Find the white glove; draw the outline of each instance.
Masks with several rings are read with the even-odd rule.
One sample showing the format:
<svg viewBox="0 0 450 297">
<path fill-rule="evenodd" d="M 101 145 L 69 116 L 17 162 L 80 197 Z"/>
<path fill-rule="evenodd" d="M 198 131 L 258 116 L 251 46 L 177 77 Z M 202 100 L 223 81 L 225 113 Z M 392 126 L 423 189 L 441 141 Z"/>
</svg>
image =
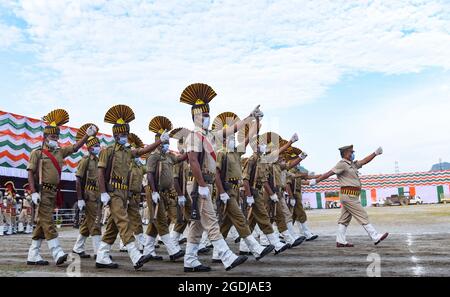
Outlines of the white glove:
<svg viewBox="0 0 450 297">
<path fill-rule="evenodd" d="M 384 152 L 383 151 L 382 147 L 379 147 L 375 152 L 376 155 L 380 155 Z"/>
<path fill-rule="evenodd" d="M 254 198 L 253 196 L 248 196 L 246 200 L 246 201 L 248 205 L 249 206 L 250 206 L 255 203 Z"/>
<path fill-rule="evenodd" d="M 81 199 L 82 200 L 78 200 L 77 202 L 79 210 L 81 210 L 86 206 L 85 201 Z"/>
<path fill-rule="evenodd" d="M 309 185 L 312 186 L 316 185 L 317 183 L 316 179 L 312 179 L 309 181 Z"/>
<path fill-rule="evenodd" d="M 204 187 L 200 186 L 198 188 L 198 192 L 201 197 L 204 198 L 208 197 L 210 193 L 208 187 Z"/>
<path fill-rule="evenodd" d="M 170 134 L 166 131 L 165 131 L 161 134 L 160 138 L 161 142 L 168 142 L 170 139 Z"/>
<path fill-rule="evenodd" d="M 32 193 L 31 196 L 32 200 L 35 205 L 39 205 L 40 201 L 40 194 L 36 192 Z"/>
<path fill-rule="evenodd" d="M 291 206 L 294 207 L 295 207 L 296 203 L 296 200 L 293 198 L 291 198 L 290 201 L 289 200 Z"/>
<path fill-rule="evenodd" d="M 186 200 L 185 196 L 178 196 L 178 204 L 180 207 L 184 207 L 186 202 Z"/>
<path fill-rule="evenodd" d="M 7 207 L 7 199 L 3 199 L 3 203 L 4 207 Z"/>
<path fill-rule="evenodd" d="M 160 198 L 160 196 L 158 192 L 152 192 L 152 199 L 155 204 L 157 204 L 159 202 Z"/>
<path fill-rule="evenodd" d="M 297 141 L 298 141 L 299 138 L 297 133 L 296 133 L 293 135 L 292 136 L 290 140 L 292 144 L 293 143 Z"/>
<path fill-rule="evenodd" d="M 101 193 L 101 202 L 105 205 L 107 205 L 110 200 L 110 196 L 109 194 L 105 192 L 106 193 Z"/>
<path fill-rule="evenodd" d="M 305 158 L 309 155 L 305 152 L 302 152 L 300 155 L 300 159 L 302 160 L 307 159 Z"/>
<path fill-rule="evenodd" d="M 230 198 L 229 195 L 225 192 L 221 194 L 220 193 L 220 198 L 225 205 Z"/>
<path fill-rule="evenodd" d="M 264 116 L 263 112 L 259 109 L 260 105 L 259 105 L 251 112 L 251 116 L 255 118 L 262 118 Z"/>
<path fill-rule="evenodd" d="M 278 197 L 276 193 L 274 193 L 274 194 L 270 196 L 270 199 L 274 202 L 279 202 L 279 201 Z"/>
<path fill-rule="evenodd" d="M 86 133 L 88 136 L 92 136 L 96 135 L 97 131 L 97 130 L 96 126 L 92 125 L 88 127 L 86 131 Z"/>
</svg>

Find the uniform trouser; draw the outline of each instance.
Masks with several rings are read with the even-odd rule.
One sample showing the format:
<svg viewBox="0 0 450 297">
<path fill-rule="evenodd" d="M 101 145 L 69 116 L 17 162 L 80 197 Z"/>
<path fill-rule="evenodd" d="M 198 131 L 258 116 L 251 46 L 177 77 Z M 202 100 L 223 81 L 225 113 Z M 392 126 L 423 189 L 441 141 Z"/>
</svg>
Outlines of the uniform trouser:
<svg viewBox="0 0 450 297">
<path fill-rule="evenodd" d="M 369 220 L 368 215 L 360 203 L 359 196 L 347 195 L 341 194 L 340 199 L 342 207 L 341 208 L 341 214 L 338 223 L 347 226 L 350 222 L 353 216 L 361 225 L 365 225 L 369 224 Z"/>
<path fill-rule="evenodd" d="M 244 238 L 248 237 L 251 233 L 250 229 L 246 221 L 246 219 L 239 205 L 239 189 L 233 189 L 226 191 L 230 198 L 227 202 L 223 221 L 220 227 L 220 230 L 223 237 L 226 238 L 231 227 L 231 225 L 235 227 L 240 237 Z"/>
<path fill-rule="evenodd" d="M 307 221 L 307 216 L 305 211 L 303 207 L 301 193 L 298 193 L 298 191 L 295 195 L 296 200 L 296 204 L 293 211 L 293 219 L 294 221 L 298 221 L 303 224 L 304 223 Z"/>
<path fill-rule="evenodd" d="M 278 203 L 279 205 L 279 209 L 280 207 L 283 214 L 284 218 L 284 219 L 286 223 L 292 222 L 292 214 L 291 210 L 290 210 L 286 200 L 283 194 L 280 194 L 279 197 L 280 202 Z"/>
<path fill-rule="evenodd" d="M 53 220 L 53 213 L 55 205 L 57 191 L 43 189 L 41 193 L 40 202 L 37 208 L 37 219 L 36 226 L 33 232 L 32 239 L 37 240 L 44 239 L 48 241 L 58 237 L 55 224 Z"/>
<path fill-rule="evenodd" d="M 106 230 L 103 236 L 102 241 L 108 244 L 112 245 L 115 241 L 119 233 L 122 241 L 125 246 L 134 241 L 133 231 L 131 227 L 127 212 L 128 192 L 127 190 L 119 190 L 117 189 L 109 193 L 111 198 L 110 203 L 110 216 L 107 223 Z"/>
<path fill-rule="evenodd" d="M 220 229 L 214 208 L 211 195 L 212 191 L 212 186 L 208 185 L 210 193 L 208 197 L 204 198 L 198 196 L 198 209 L 199 207 L 200 220 L 191 220 L 189 225 L 187 243 L 198 244 L 200 243 L 203 231 L 206 231 L 208 234 L 208 240 L 213 241 L 219 240 L 223 238 L 220 232 Z M 190 181 L 187 184 L 187 191 L 192 195 L 194 186 L 194 182 Z"/>
<path fill-rule="evenodd" d="M 20 222 L 25 225 L 33 223 L 31 221 L 31 208 L 25 208 L 23 209 L 22 209 L 19 215 L 19 222 Z"/>
<path fill-rule="evenodd" d="M 184 207 L 182 210 L 184 218 L 185 219 L 181 222 L 175 221 L 174 231 L 181 234 L 182 233 L 183 233 L 186 228 L 191 217 L 191 204 L 192 204 L 190 196 L 186 194 L 185 196 L 186 200 L 186 202 Z"/>
<path fill-rule="evenodd" d="M 0 225 L 1 227 L 4 223 L 4 211 L 1 207 L 0 209 Z M 0 201 L 1 204 L 3 202 L 1 201 Z"/>
<path fill-rule="evenodd" d="M 167 202 L 171 193 L 162 191 L 158 194 L 160 195 L 160 199 L 158 203 L 158 207 L 156 215 L 156 218 L 152 217 L 150 218 L 150 222 L 147 228 L 146 233 L 148 236 L 155 237 L 159 234 L 161 236 L 165 235 L 169 233 L 169 227 L 167 213 L 167 209 L 168 207 Z M 149 209 L 150 215 L 154 217 L 154 211 L 156 206 L 153 203 L 151 196 L 151 191 L 147 189 L 146 192 L 147 202 Z"/>
<path fill-rule="evenodd" d="M 252 211 L 251 215 L 249 219 L 249 226 L 252 232 L 257 223 L 259 227 L 264 234 L 270 234 L 274 232 L 272 227 L 268 213 L 266 208 L 266 204 L 264 200 L 262 188 L 261 190 L 256 189 L 253 194 L 254 199 L 255 203 L 252 206 Z"/>
<path fill-rule="evenodd" d="M 79 233 L 83 236 L 88 237 L 90 236 L 101 235 L 100 221 L 101 213 L 101 208 L 100 193 L 97 191 L 85 191 L 85 217 L 79 228 Z"/>
<path fill-rule="evenodd" d="M 135 235 L 144 233 L 143 232 L 142 221 L 142 218 L 139 211 L 139 206 L 141 195 L 140 193 L 136 193 L 138 194 L 133 194 L 128 203 L 127 211 L 131 227 Z"/>
<path fill-rule="evenodd" d="M 12 225 L 15 221 L 14 219 L 16 218 L 12 216 L 11 213 L 5 212 L 4 216 L 6 224 L 8 225 Z"/>
<path fill-rule="evenodd" d="M 283 193 L 278 192 L 277 194 L 276 192 L 279 201 L 275 204 L 275 213 L 273 219 L 275 222 L 277 226 L 279 234 L 287 230 L 286 217 L 285 215 L 287 206 L 284 198 L 282 194 Z M 267 204 L 267 208 L 273 203 L 268 194 L 265 191 L 264 196 L 265 200 Z"/>
</svg>

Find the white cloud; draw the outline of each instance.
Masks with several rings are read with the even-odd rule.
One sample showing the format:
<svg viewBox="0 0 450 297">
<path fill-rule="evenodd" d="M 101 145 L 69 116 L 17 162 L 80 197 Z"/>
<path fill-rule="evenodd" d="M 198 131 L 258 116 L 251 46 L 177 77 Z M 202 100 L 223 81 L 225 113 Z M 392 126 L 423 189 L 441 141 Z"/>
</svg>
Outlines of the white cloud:
<svg viewBox="0 0 450 297">
<path fill-rule="evenodd" d="M 19 0 L 12 6 L 16 15 L 27 23 L 26 33 L 40 62 L 29 75 L 34 76 L 34 83 L 26 87 L 22 98 L 6 108 L 40 116 L 51 108 L 62 105 L 73 114 L 71 124 L 78 125 L 94 119 L 100 123 L 107 108 L 116 103 L 128 103 L 136 110 L 137 119 L 134 125 L 140 134 L 146 133 L 147 123 L 153 115 L 164 114 L 170 116 L 177 126 L 190 123 L 188 106 L 178 103 L 180 93 L 187 84 L 200 81 L 211 84 L 219 95 L 214 101 L 213 113 L 233 109 L 243 116 L 259 102 L 267 115 L 276 107 L 295 107 L 312 102 L 324 94 L 329 87 L 337 83 L 344 75 L 371 72 L 394 74 L 418 72 L 428 67 L 450 68 L 450 4 L 445 1 L 290 1 L 110 1 L 96 0 L 62 1 Z M 418 116 L 417 111 L 410 110 L 411 115 Z M 101 129 L 111 129 L 106 124 Z"/>
<path fill-rule="evenodd" d="M 18 28 L 13 26 L 9 26 L 0 22 L 0 49 L 5 50 L 12 47 L 22 41 L 22 32 Z"/>
</svg>

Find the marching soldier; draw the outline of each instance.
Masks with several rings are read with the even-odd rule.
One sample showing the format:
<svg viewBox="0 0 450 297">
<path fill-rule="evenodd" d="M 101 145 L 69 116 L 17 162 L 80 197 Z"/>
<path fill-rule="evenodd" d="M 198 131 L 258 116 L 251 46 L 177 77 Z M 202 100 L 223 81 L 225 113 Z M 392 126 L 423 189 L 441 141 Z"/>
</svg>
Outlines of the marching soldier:
<svg viewBox="0 0 450 297">
<path fill-rule="evenodd" d="M 191 199 L 186 190 L 187 180 L 192 178 L 192 174 L 190 170 L 188 161 L 185 160 L 174 165 L 173 175 L 174 179 L 174 186 L 178 195 L 176 208 L 177 220 L 171 235 L 174 240 L 181 243 L 181 238 L 189 222 L 191 213 Z M 185 141 L 190 132 L 187 128 L 177 128 L 171 131 L 170 136 L 177 140 L 177 146 L 179 154 L 185 154 Z"/>
<path fill-rule="evenodd" d="M 19 217 L 19 224 L 23 224 L 21 225 L 26 227 L 24 233 L 27 234 L 31 234 L 32 232 L 32 208 L 31 191 L 28 183 L 27 183 L 23 186 L 24 190 L 24 196 L 22 200 L 22 204 L 21 211 Z"/>
<path fill-rule="evenodd" d="M 31 191 L 31 195 L 33 203 L 38 206 L 36 227 L 33 232 L 31 245 L 28 254 L 27 265 L 48 265 L 48 262 L 43 260 L 39 253 L 42 241 L 46 239 L 53 258 L 57 265 L 63 264 L 67 259 L 67 254 L 65 254 L 58 241 L 58 235 L 52 217 L 61 178 L 61 169 L 64 164 L 64 158 L 79 150 L 86 142 L 89 136 L 93 136 L 97 133 L 95 125 L 87 128 L 86 135 L 74 144 L 61 148 L 58 144 L 60 129 L 59 127 L 69 121 L 69 114 L 64 110 L 58 109 L 51 112 L 42 119 L 48 123 L 44 130 L 43 141 L 42 147 L 31 152 L 28 168 L 28 181 Z"/>
<path fill-rule="evenodd" d="M 318 235 L 312 233 L 308 227 L 306 223 L 307 217 L 306 213 L 303 207 L 302 199 L 302 195 L 301 188 L 302 184 L 310 184 L 306 181 L 315 178 L 319 176 L 310 176 L 306 173 L 301 173 L 296 165 L 289 170 L 287 181 L 287 190 L 289 199 L 289 203 L 293 209 L 292 216 L 292 220 L 294 221 L 294 225 L 298 223 L 302 232 L 306 238 L 306 241 L 311 241 L 317 239 Z M 298 148 L 292 148 L 292 149 L 287 156 L 287 159 L 294 159 L 299 157 L 303 160 L 307 155 Z"/>
<path fill-rule="evenodd" d="M 97 254 L 97 252 L 101 237 L 101 228 L 100 224 L 101 214 L 101 207 L 100 194 L 98 184 L 98 156 L 101 149 L 99 139 L 94 136 L 89 136 L 87 142 L 88 155 L 83 157 L 78 164 L 76 176 L 77 205 L 80 212 L 85 216 L 79 227 L 79 234 L 72 251 L 80 256 L 80 258 L 90 258 L 90 255 L 85 252 L 85 243 L 87 238 L 91 236 L 94 254 Z M 82 126 L 77 132 L 76 139 L 79 140 L 85 136 L 87 128 L 94 124 L 89 123 Z"/>
<path fill-rule="evenodd" d="M 4 184 L 5 188 L 5 192 L 3 200 L 5 209 L 5 220 L 8 227 L 7 230 L 6 235 L 11 235 L 15 233 L 16 225 L 16 206 L 17 202 L 16 199 L 20 197 L 19 196 L 16 191 L 14 183 L 12 181 L 8 181 Z"/>
<path fill-rule="evenodd" d="M 184 272 L 201 272 L 210 271 L 210 267 L 202 265 L 198 259 L 197 251 L 203 230 L 207 230 L 209 239 L 214 247 L 218 252 L 220 258 L 227 271 L 243 263 L 247 260 L 247 256 L 237 256 L 231 251 L 220 232 L 220 228 L 218 224 L 211 197 L 212 193 L 212 186 L 215 181 L 214 177 L 216 170 L 216 153 L 214 149 L 214 134 L 222 136 L 222 130 L 217 133 L 212 133 L 209 129 L 210 124 L 209 107 L 209 103 L 216 95 L 215 91 L 209 86 L 205 84 L 197 83 L 188 86 L 182 93 L 180 101 L 192 106 L 191 110 L 192 118 L 196 129 L 190 133 L 186 141 L 187 146 L 186 150 L 188 154 L 190 166 L 194 178 L 193 182 L 188 183 L 188 192 L 193 201 L 191 220 L 186 248 L 186 254 L 184 260 Z M 257 106 L 250 116 L 261 116 L 261 112 Z M 229 128 L 224 131 L 225 135 L 235 134 L 235 130 Z M 242 128 L 246 121 L 242 121 L 237 124 L 236 131 Z"/>
<path fill-rule="evenodd" d="M 246 198 L 245 202 L 248 207 L 249 225 L 252 231 L 257 223 L 262 232 L 267 238 L 270 244 L 275 247 L 275 255 L 279 254 L 289 248 L 290 245 L 281 243 L 279 237 L 275 235 L 266 206 L 264 199 L 264 190 L 271 190 L 269 183 L 270 164 L 265 159 L 266 149 L 266 145 L 264 141 L 264 137 L 258 135 L 251 140 L 251 146 L 254 151 L 253 155 L 249 157 L 247 162 L 244 167 L 243 181 Z"/>
<path fill-rule="evenodd" d="M 235 140 L 235 135 L 233 134 L 223 139 L 223 147 L 218 153 L 217 157 L 215 182 L 222 206 L 217 208 L 220 217 L 223 217 L 221 227 L 222 236 L 226 238 L 228 232 L 233 225 L 235 227 L 241 239 L 241 246 L 248 248 L 258 261 L 268 254 L 275 248 L 272 244 L 266 247 L 261 246 L 252 235 L 249 227 L 239 205 L 240 199 L 240 183 L 242 179 L 242 173 L 241 158 L 245 153 L 250 137 L 256 134 L 256 125 L 252 125 L 252 129 L 243 137 L 243 141 L 237 146 Z M 217 116 L 213 123 L 213 130 L 222 130 L 223 128 L 234 127 L 236 122 L 240 121 L 237 115 L 231 112 L 225 112 Z M 214 249 L 213 258 L 213 262 L 219 262 L 220 260 L 216 259 L 218 250 Z M 239 254 L 243 255 L 248 253 L 241 249 Z"/>
<path fill-rule="evenodd" d="M 380 146 L 376 151 L 360 161 L 355 161 L 355 156 L 352 144 L 339 148 L 342 159 L 337 163 L 335 167 L 328 172 L 315 179 L 310 180 L 310 187 L 336 174 L 341 188 L 340 192 L 341 210 L 341 214 L 338 223 L 337 242 L 336 247 L 353 247 L 354 245 L 346 241 L 346 230 L 353 216 L 361 224 L 376 246 L 387 237 L 389 233 L 379 234 L 369 222 L 368 214 L 361 205 L 359 198 L 361 191 L 361 181 L 359 177 L 358 169 L 370 162 L 377 156 L 382 154 L 383 150 Z"/>
<path fill-rule="evenodd" d="M 167 250 L 170 260 L 174 261 L 184 256 L 184 252 L 180 247 L 178 241 L 170 236 L 169 227 L 169 222 L 167 214 L 171 200 L 176 201 L 177 194 L 174 185 L 173 170 L 174 164 L 185 160 L 186 156 L 176 156 L 169 151 L 169 140 L 164 140 L 158 149 L 149 156 L 147 160 L 147 174 L 148 188 L 151 192 L 151 200 L 147 199 L 153 218 L 147 228 L 144 249 L 144 254 L 150 259 L 162 259 L 156 255 L 154 248 L 156 244 L 156 236 L 159 235 Z M 155 133 L 155 139 L 160 139 L 162 132 L 172 130 L 172 124 L 168 118 L 161 116 L 157 116 L 152 119 L 149 124 L 149 130 Z"/>
<path fill-rule="evenodd" d="M 141 157 L 135 157 L 131 163 L 129 177 L 130 175 L 129 186 L 129 197 L 127 209 L 128 216 L 136 239 L 140 250 L 142 250 L 145 243 L 145 239 L 143 234 L 142 219 L 140 212 L 140 207 L 142 190 L 143 178 L 146 173 L 146 169 L 142 162 L 142 158 L 146 157 L 145 155 Z M 143 148 L 144 144 L 140 138 L 134 133 L 130 133 L 128 139 L 130 144 L 132 148 L 136 149 Z"/>
<path fill-rule="evenodd" d="M 134 120 L 135 116 L 131 108 L 125 105 L 117 105 L 110 108 L 105 116 L 104 121 L 113 124 L 113 134 L 115 142 L 111 145 L 101 150 L 98 165 L 98 179 L 101 196 L 101 200 L 104 205 L 110 204 L 110 210 L 111 214 L 108 220 L 105 232 L 99 245 L 96 261 L 96 268 L 118 268 L 118 264 L 112 262 L 109 254 L 112 246 L 119 234 L 127 250 L 135 269 L 138 269 L 145 264 L 145 258 L 141 253 L 136 246 L 126 207 L 128 200 L 129 179 L 128 174 L 131 163 L 135 157 L 141 156 L 154 150 L 163 141 L 167 141 L 169 137 L 168 133 L 163 133 L 160 140 L 144 148 L 134 149 L 129 147 L 128 140 L 130 129 L 129 123 Z"/>
<path fill-rule="evenodd" d="M 267 152 L 263 159 L 269 164 L 268 169 L 269 170 L 268 187 L 264 187 L 267 199 L 268 207 L 271 211 L 270 215 L 276 223 L 279 233 L 283 235 L 284 239 L 288 243 L 290 248 L 298 246 L 304 241 L 305 237 L 297 237 L 293 231 L 292 222 L 292 218 L 290 214 L 283 195 L 285 187 L 282 177 L 282 172 L 286 169 L 286 165 L 280 157 L 292 144 L 298 140 L 297 134 L 294 134 L 289 142 L 284 141 L 279 135 L 273 132 L 268 132 L 263 135 L 264 142 L 266 145 Z"/>
</svg>

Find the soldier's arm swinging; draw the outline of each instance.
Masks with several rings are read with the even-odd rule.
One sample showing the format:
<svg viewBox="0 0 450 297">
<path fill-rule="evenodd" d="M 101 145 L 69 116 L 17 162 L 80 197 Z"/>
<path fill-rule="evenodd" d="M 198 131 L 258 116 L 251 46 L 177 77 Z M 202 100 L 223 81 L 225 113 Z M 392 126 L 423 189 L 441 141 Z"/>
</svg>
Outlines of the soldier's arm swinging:
<svg viewBox="0 0 450 297">
<path fill-rule="evenodd" d="M 32 170 L 28 170 L 28 185 L 29 183 L 31 193 L 35 193 L 37 191 L 35 187 L 34 172 Z"/>
<path fill-rule="evenodd" d="M 159 139 L 152 144 L 148 145 L 143 148 L 133 149 L 131 150 L 133 157 L 139 157 L 147 153 L 149 153 L 153 151 L 161 144 L 161 140 Z"/>
<path fill-rule="evenodd" d="M 264 184 L 264 187 L 265 191 L 270 195 L 268 196 L 273 196 L 271 195 L 275 194 L 272 190 L 272 189 L 268 181 L 267 180 Z"/>
<path fill-rule="evenodd" d="M 302 158 L 301 157 L 297 157 L 297 158 L 288 162 L 286 166 L 287 167 L 286 169 L 288 170 L 298 165 L 302 160 Z"/>
<path fill-rule="evenodd" d="M 291 182 L 287 183 L 286 187 L 286 191 L 287 191 L 289 197 L 293 197 L 293 191 L 292 193 L 291 183 L 289 183 Z"/>
<path fill-rule="evenodd" d="M 87 141 L 89 137 L 86 133 L 80 140 L 75 143 L 73 147 L 74 151 L 75 152 L 79 150 Z"/>
<path fill-rule="evenodd" d="M 81 185 L 81 181 L 80 177 L 77 176 L 76 179 L 76 187 L 77 199 L 79 200 L 83 200 L 82 189 Z"/>
<path fill-rule="evenodd" d="M 226 193 L 225 192 L 225 188 L 224 190 L 221 178 L 221 171 L 217 168 L 216 167 L 215 184 L 219 193 L 220 194 Z"/>
<path fill-rule="evenodd" d="M 251 193 L 249 181 L 246 178 L 245 180 L 244 178 L 243 183 L 245 194 L 247 197 L 252 196 L 252 193 Z"/>
<path fill-rule="evenodd" d="M 101 193 L 105 193 L 106 192 L 105 183 L 105 168 L 99 167 L 98 170 L 98 179 L 99 189 Z"/>
<path fill-rule="evenodd" d="M 156 185 L 155 187 L 155 182 L 154 173 L 150 172 L 147 172 L 147 178 L 148 184 L 150 187 L 152 191 L 153 192 L 157 192 Z"/>
<path fill-rule="evenodd" d="M 206 187 L 207 185 L 203 178 L 203 177 L 198 159 L 199 153 L 195 152 L 189 152 L 188 155 L 189 161 L 191 168 L 192 173 L 195 179 L 200 187 Z"/>
<path fill-rule="evenodd" d="M 181 184 L 179 178 L 175 177 L 174 180 L 174 187 L 179 197 L 180 196 L 184 196 L 184 192 L 183 194 Z"/>
</svg>

